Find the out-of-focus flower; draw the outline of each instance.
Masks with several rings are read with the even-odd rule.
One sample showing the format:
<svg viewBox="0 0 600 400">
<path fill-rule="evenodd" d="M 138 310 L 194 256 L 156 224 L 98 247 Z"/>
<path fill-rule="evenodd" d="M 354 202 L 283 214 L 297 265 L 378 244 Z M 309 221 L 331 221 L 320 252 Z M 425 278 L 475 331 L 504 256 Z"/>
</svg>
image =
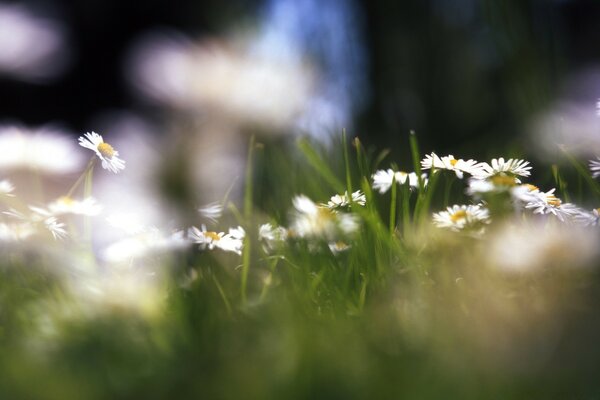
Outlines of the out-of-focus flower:
<svg viewBox="0 0 600 400">
<path fill-rule="evenodd" d="M 557 150 L 563 149 L 572 154 L 584 157 L 593 157 L 600 153 L 600 120 L 591 106 L 589 100 L 586 104 L 575 101 L 561 101 L 546 112 L 540 115 L 532 121 L 529 134 L 530 148 L 539 154 L 540 158 L 545 159 L 549 157 L 556 158 Z M 595 85 L 598 81 L 596 75 L 593 79 Z"/>
<path fill-rule="evenodd" d="M 270 223 L 266 223 L 259 226 L 258 237 L 260 241 L 264 243 L 264 247 L 266 252 L 272 250 L 278 246 L 282 243 L 285 242 L 288 236 L 288 231 L 283 227 L 273 227 Z"/>
<path fill-rule="evenodd" d="M 64 230 L 65 224 L 58 221 L 56 217 L 50 217 L 45 219 L 44 220 L 44 224 L 47 229 L 51 233 L 55 240 L 61 240 L 67 237 L 68 235 L 65 229 Z"/>
<path fill-rule="evenodd" d="M 182 230 L 169 235 L 165 235 L 156 228 L 151 229 L 133 236 L 121 240 L 108 246 L 103 252 L 103 257 L 106 261 L 116 263 L 130 261 L 136 258 L 159 255 L 171 251 L 187 247 L 192 242 L 185 238 Z"/>
<path fill-rule="evenodd" d="M 45 210 L 34 207 L 29 207 L 34 211 L 27 215 L 13 208 L 3 212 L 4 214 L 21 221 L 25 224 L 29 224 L 36 233 L 40 231 L 34 228 L 37 226 L 42 226 L 50 232 L 55 240 L 61 240 L 69 236 L 64 228 L 65 224 L 61 222 L 55 217 L 50 214 Z"/>
<path fill-rule="evenodd" d="M 336 240 L 341 235 L 350 235 L 358 230 L 359 224 L 356 216 L 348 213 L 335 213 L 326 208 L 320 207 L 307 197 L 303 195 L 298 195 L 293 200 L 295 211 L 292 216 L 292 224 L 290 228 L 290 233 L 297 237 L 306 238 L 325 239 L 331 241 Z"/>
<path fill-rule="evenodd" d="M 479 230 L 486 224 L 490 223 L 489 211 L 481 205 L 454 205 L 451 207 L 447 207 L 447 210 L 436 213 L 433 214 L 433 222 L 437 227 L 449 229 L 453 231 L 472 230 Z"/>
<path fill-rule="evenodd" d="M 66 46 L 66 36 L 64 27 L 56 21 L 36 15 L 26 8 L 20 5 L 14 5 L 0 4 L 0 72 L 20 80 L 36 82 L 55 77 L 63 71 L 68 61 L 68 50 Z"/>
<path fill-rule="evenodd" d="M 104 141 L 101 135 L 94 132 L 84 134 L 84 136 L 79 137 L 79 142 L 80 146 L 87 148 L 95 152 L 102 162 L 102 167 L 114 173 L 117 173 L 125 168 L 125 161 L 118 157 L 119 153 L 109 144 Z"/>
<path fill-rule="evenodd" d="M 230 233 L 207 231 L 205 226 L 203 224 L 200 229 L 195 227 L 191 227 L 188 232 L 189 238 L 195 243 L 199 244 L 201 249 L 207 248 L 211 250 L 218 248 L 222 250 L 235 253 L 241 256 L 243 245 L 243 230 L 236 229 L 230 230 Z"/>
<path fill-rule="evenodd" d="M 2 195 L 12 197 L 15 195 L 11 193 L 14 191 L 14 185 L 8 180 L 1 180 L 0 183 L 0 195 Z"/>
<path fill-rule="evenodd" d="M 509 176 L 503 173 L 498 173 L 485 179 L 477 178 L 470 178 L 468 182 L 468 186 L 466 190 L 466 194 L 473 196 L 479 196 L 486 193 L 499 193 L 509 191 L 521 182 L 513 176 Z"/>
<path fill-rule="evenodd" d="M 54 215 L 70 214 L 90 216 L 95 216 L 101 213 L 103 207 L 92 197 L 88 197 L 82 200 L 77 200 L 67 196 L 63 196 L 48 205 L 48 210 Z"/>
<path fill-rule="evenodd" d="M 419 187 L 419 181 L 415 172 L 407 173 L 403 171 L 398 171 L 396 172 L 391 169 L 385 170 L 377 170 L 373 176 L 373 188 L 383 194 L 387 192 L 391 187 L 394 181 L 399 184 L 404 184 L 408 182 L 411 189 Z M 422 182 L 425 187 L 427 184 L 427 175 L 422 173 Z"/>
<path fill-rule="evenodd" d="M 82 159 L 71 139 L 65 135 L 53 129 L 44 127 L 36 129 L 29 129 L 14 125 L 0 126 L 0 147 L 2 151 L 0 155 L 0 169 L 28 169 L 44 173 L 68 173 L 78 170 L 82 164 Z"/>
<path fill-rule="evenodd" d="M 423 169 L 443 169 L 453 171 L 459 179 L 463 179 L 464 172 L 476 177 L 485 175 L 484 164 L 478 162 L 472 159 L 467 160 L 459 159 L 455 159 L 453 155 L 443 156 L 441 158 L 434 153 L 430 155 L 426 155 L 424 159 L 420 162 Z"/>
<path fill-rule="evenodd" d="M 178 108 L 207 111 L 237 122 L 272 126 L 280 128 L 289 125 L 305 106 L 312 84 L 312 74 L 303 63 L 289 60 L 279 60 L 251 52 L 246 43 L 237 43 L 221 44 L 214 40 L 201 43 L 196 43 L 182 36 L 155 34 L 142 41 L 136 48 L 129 64 L 129 75 L 136 86 L 150 98 Z"/>
<path fill-rule="evenodd" d="M 568 268 L 578 266 L 585 266 L 598 256 L 597 235 L 592 231 L 571 226 L 537 223 L 524 223 L 520 220 L 519 223 L 509 224 L 496 231 L 491 238 L 490 245 L 485 251 L 485 257 L 491 261 L 495 267 L 512 272 L 529 272 L 544 268 L 556 267 L 561 268 Z"/>
<path fill-rule="evenodd" d="M 111 214 L 105 219 L 108 225 L 121 231 L 129 235 L 134 235 L 146 231 L 148 228 L 144 225 L 142 217 L 135 214 L 127 213 L 117 213 L 115 214 Z"/>
<path fill-rule="evenodd" d="M 594 209 L 590 211 L 585 210 L 581 210 L 574 215 L 573 219 L 576 224 L 584 226 L 593 226 L 595 227 L 600 225 L 600 209 Z"/>
<path fill-rule="evenodd" d="M 596 178 L 600 176 L 600 157 L 597 157 L 597 160 L 589 160 L 589 166 L 590 170 L 592 173 L 593 178 Z"/>
<path fill-rule="evenodd" d="M 201 207 L 198 210 L 201 216 L 209 220 L 214 223 L 221 217 L 223 210 L 223 205 L 218 202 L 214 202 Z"/>
<path fill-rule="evenodd" d="M 530 166 L 528 161 L 517 159 L 509 159 L 505 161 L 504 158 L 500 158 L 491 160 L 491 165 L 487 163 L 482 163 L 481 166 L 483 173 L 480 177 L 485 178 L 491 177 L 498 174 L 523 176 L 525 177 L 530 176 L 530 171 L 532 167 Z"/>
<path fill-rule="evenodd" d="M 24 240 L 28 238 L 36 233 L 35 227 L 31 224 L 27 222 L 20 223 L 16 223 L 12 224 L 0 223 L 0 242 L 15 242 Z"/>
<path fill-rule="evenodd" d="M 534 199 L 524 206 L 527 209 L 532 209 L 534 214 L 540 214 L 544 215 L 551 214 L 558 218 L 562 222 L 569 222 L 571 218 L 580 212 L 579 208 L 572 204 L 568 203 L 564 203 L 554 195 L 555 189 L 553 189 L 547 192 L 543 192 L 539 191 L 534 193 Z"/>
<path fill-rule="evenodd" d="M 324 204 L 324 206 L 332 210 L 333 210 L 350 206 L 352 202 L 353 203 L 362 206 L 366 205 L 366 195 L 359 190 L 352 193 L 352 201 L 350 201 L 350 197 L 347 191 L 341 195 L 337 194 L 331 197 L 327 204 Z"/>
<path fill-rule="evenodd" d="M 349 250 L 352 246 L 342 241 L 335 241 L 337 242 L 332 242 L 328 245 L 330 249 L 333 254 L 337 254 Z"/>
</svg>

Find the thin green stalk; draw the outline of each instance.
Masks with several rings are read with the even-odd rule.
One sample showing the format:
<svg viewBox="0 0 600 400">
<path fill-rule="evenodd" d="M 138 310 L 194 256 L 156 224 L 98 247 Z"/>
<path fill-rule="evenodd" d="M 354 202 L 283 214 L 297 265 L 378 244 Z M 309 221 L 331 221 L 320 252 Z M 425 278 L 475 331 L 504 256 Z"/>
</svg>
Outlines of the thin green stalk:
<svg viewBox="0 0 600 400">
<path fill-rule="evenodd" d="M 345 128 L 342 133 L 343 143 L 343 150 L 345 167 L 346 181 L 346 188 L 348 195 L 348 199 L 351 205 L 352 203 L 352 187 L 351 174 L 349 162 L 349 158 L 347 142 L 346 133 Z"/>
<path fill-rule="evenodd" d="M 96 160 L 96 156 L 92 156 L 85 169 L 76 181 L 69 190 L 66 195 L 66 197 L 71 197 L 74 192 L 76 189 L 86 177 L 88 172 L 93 166 Z"/>
<path fill-rule="evenodd" d="M 89 198 L 92 194 L 93 172 L 95 163 L 94 165 L 93 161 L 86 170 L 87 170 L 84 181 L 84 198 Z M 91 216 L 84 216 L 84 237 L 87 242 L 91 243 L 92 230 L 91 227 Z"/>
<path fill-rule="evenodd" d="M 396 203 L 397 191 L 395 178 L 394 176 L 392 180 L 391 195 L 390 206 L 389 227 L 390 233 L 393 237 L 395 231 L 396 221 L 396 209 L 397 205 Z"/>
<path fill-rule="evenodd" d="M 211 273 L 212 278 L 223 301 L 225 305 L 228 315 L 231 316 L 232 312 L 232 310 L 228 299 L 218 279 L 214 273 Z"/>
<path fill-rule="evenodd" d="M 246 182 L 244 197 L 244 217 L 247 229 L 251 226 L 251 221 L 253 202 L 253 172 L 252 168 L 253 162 L 253 154 L 255 142 L 254 134 L 250 139 L 247 159 L 246 172 Z M 247 304 L 247 282 L 250 266 L 250 259 L 252 247 L 249 231 L 249 228 L 244 240 L 244 248 L 242 258 L 241 289 L 241 296 L 243 305 Z"/>
<path fill-rule="evenodd" d="M 411 229 L 410 220 L 410 194 L 408 178 L 406 183 L 402 185 L 402 222 L 403 226 L 404 236 L 406 236 Z"/>
</svg>

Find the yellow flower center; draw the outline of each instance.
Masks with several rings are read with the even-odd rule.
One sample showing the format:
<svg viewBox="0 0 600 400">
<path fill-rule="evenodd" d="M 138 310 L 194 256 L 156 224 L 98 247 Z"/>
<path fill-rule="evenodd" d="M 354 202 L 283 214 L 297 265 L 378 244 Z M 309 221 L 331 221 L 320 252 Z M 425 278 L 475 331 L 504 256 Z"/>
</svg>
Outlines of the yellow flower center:
<svg viewBox="0 0 600 400">
<path fill-rule="evenodd" d="M 457 163 L 459 160 L 453 159 L 451 159 L 450 162 L 451 166 L 453 166 L 454 167 Z"/>
<path fill-rule="evenodd" d="M 525 185 L 529 191 L 534 191 L 538 190 L 539 192 L 539 188 L 537 186 L 530 184 L 525 184 Z"/>
<path fill-rule="evenodd" d="M 547 195 L 547 203 L 552 206 L 557 207 L 559 207 L 561 204 L 561 200 L 554 196 L 555 195 L 549 194 L 551 195 Z"/>
<path fill-rule="evenodd" d="M 56 201 L 59 203 L 69 206 L 74 204 L 74 200 L 71 197 L 67 196 L 62 196 Z"/>
<path fill-rule="evenodd" d="M 504 174 L 499 174 L 490 178 L 490 181 L 496 186 L 509 186 L 511 187 L 516 185 L 516 180 L 514 177 L 508 176 Z"/>
<path fill-rule="evenodd" d="M 451 221 L 455 223 L 462 219 L 465 219 L 467 216 L 467 212 L 464 210 L 459 210 L 450 216 Z"/>
<path fill-rule="evenodd" d="M 114 156 L 115 152 L 114 148 L 109 144 L 104 142 L 102 142 L 98 145 L 97 149 L 103 157 L 111 158 Z"/>
<path fill-rule="evenodd" d="M 206 231 L 208 232 L 204 232 L 204 236 L 209 238 L 214 241 L 219 241 L 221 238 L 216 232 L 212 231 Z"/>
</svg>

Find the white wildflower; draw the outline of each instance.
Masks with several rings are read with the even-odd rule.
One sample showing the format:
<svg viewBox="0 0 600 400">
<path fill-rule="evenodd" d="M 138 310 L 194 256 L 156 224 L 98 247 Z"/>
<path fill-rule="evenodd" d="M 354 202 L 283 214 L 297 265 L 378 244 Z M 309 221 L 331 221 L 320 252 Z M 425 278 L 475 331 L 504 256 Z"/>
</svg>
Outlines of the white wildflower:
<svg viewBox="0 0 600 400">
<path fill-rule="evenodd" d="M 64 230 L 65 224 L 58 221 L 56 217 L 49 217 L 44 220 L 44 225 L 56 240 L 61 240 L 67 237 L 68 235 L 65 229 Z"/>
<path fill-rule="evenodd" d="M 292 217 L 292 225 L 290 229 L 293 233 L 299 237 L 328 239 L 333 240 L 339 234 L 343 234 L 347 235 L 355 232 L 359 226 L 357 217 L 352 214 L 344 213 L 337 214 L 326 208 L 320 207 L 307 197 L 303 195 L 298 195 L 293 200 L 295 211 Z"/>
<path fill-rule="evenodd" d="M 45 127 L 34 129 L 29 129 L 14 125 L 0 126 L 0 148 L 2 152 L 0 156 L 0 169 L 12 170 L 17 169 L 25 169 L 43 173 L 58 174 L 70 173 L 79 169 L 83 161 L 71 139 L 61 132 Z"/>
<path fill-rule="evenodd" d="M 108 246 L 103 252 L 103 258 L 109 262 L 123 262 L 146 256 L 152 256 L 187 247 L 191 242 L 184 237 L 184 231 L 179 231 L 169 235 L 165 235 L 156 228 L 151 229 L 128 238 L 123 239 Z"/>
<path fill-rule="evenodd" d="M 8 180 L 1 180 L 0 183 L 0 195 L 2 195 L 11 197 L 15 196 L 12 193 L 15 189 L 13 184 Z"/>
<path fill-rule="evenodd" d="M 592 173 L 592 177 L 595 178 L 599 177 L 600 175 L 600 157 L 597 157 L 597 160 L 589 160 L 589 166 L 590 170 Z"/>
<path fill-rule="evenodd" d="M 387 192 L 391 187 L 394 181 L 399 184 L 404 184 L 408 182 L 411 189 L 418 188 L 419 184 L 418 176 L 415 172 L 407 173 L 403 171 L 398 171 L 396 172 L 391 169 L 385 170 L 377 170 L 373 176 L 373 188 L 383 194 Z M 422 178 L 423 186 L 426 186 L 427 182 L 427 175 L 422 173 Z"/>
<path fill-rule="evenodd" d="M 441 158 L 434 153 L 430 155 L 426 155 L 424 159 L 420 162 L 423 169 L 443 169 L 453 171 L 459 179 L 462 179 L 465 172 L 473 176 L 479 176 L 484 175 L 483 164 L 471 159 L 467 160 L 459 159 L 455 159 L 453 155 L 443 156 Z"/>
<path fill-rule="evenodd" d="M 481 205 L 454 205 L 443 211 L 433 214 L 433 222 L 437 227 L 449 229 L 453 231 L 459 231 L 473 228 L 477 229 L 490 222 L 489 211 Z"/>
<path fill-rule="evenodd" d="M 598 256 L 598 236 L 586 230 L 572 226 L 539 223 L 525 224 L 520 221 L 515 224 L 508 224 L 493 233 L 489 247 L 485 252 L 486 258 L 490 260 L 494 266 L 505 271 L 518 273 L 531 272 L 542 269 L 553 268 L 561 268 L 579 266 L 586 266 Z"/>
<path fill-rule="evenodd" d="M 581 210 L 573 216 L 574 222 L 579 225 L 586 226 L 593 226 L 595 227 L 600 225 L 600 209 L 597 208 L 590 211 L 585 210 Z"/>
<path fill-rule="evenodd" d="M 193 242 L 199 244 L 201 249 L 207 248 L 210 250 L 217 248 L 241 255 L 243 246 L 243 238 L 238 237 L 244 230 L 233 229 L 234 236 L 230 233 L 226 234 L 222 232 L 207 231 L 205 226 L 203 224 L 200 229 L 195 227 L 191 227 L 188 232 L 188 235 Z"/>
<path fill-rule="evenodd" d="M 346 190 L 345 193 L 341 195 L 338 194 L 331 197 L 327 204 L 324 204 L 324 206 L 332 210 L 347 207 L 351 205 L 350 199 Z M 352 193 L 352 203 L 362 206 L 366 204 L 366 195 L 359 190 Z"/>
<path fill-rule="evenodd" d="M 283 227 L 274 227 L 269 223 L 260 225 L 258 235 L 259 240 L 264 243 L 265 251 L 271 250 L 275 248 L 279 245 L 287 240 L 288 234 L 287 230 Z"/>
<path fill-rule="evenodd" d="M 101 213 L 103 207 L 92 197 L 88 197 L 82 200 L 77 200 L 67 196 L 62 196 L 48 205 L 48 210 L 51 215 L 60 215 L 69 214 L 89 216 L 95 216 Z"/>
<path fill-rule="evenodd" d="M 505 161 L 503 157 L 491 160 L 491 165 L 487 163 L 482 163 L 481 167 L 484 173 L 478 176 L 485 179 L 499 174 L 510 175 L 508 176 L 515 175 L 527 177 L 530 176 L 531 165 L 529 167 L 529 162 L 521 159 L 510 159 Z"/>
<path fill-rule="evenodd" d="M 198 209 L 198 211 L 202 217 L 203 217 L 214 223 L 222 216 L 223 209 L 223 205 L 218 202 L 214 202 L 203 206 Z"/>
<path fill-rule="evenodd" d="M 547 192 L 540 192 L 534 193 L 534 199 L 525 205 L 525 209 L 532 209 L 534 214 L 540 214 L 544 215 L 551 214 L 558 218 L 562 222 L 569 222 L 579 211 L 578 207 L 569 203 L 564 203 L 554 195 L 555 189 L 553 189 Z"/>
<path fill-rule="evenodd" d="M 98 157 L 102 160 L 102 167 L 114 173 L 117 173 L 125 168 L 125 162 L 118 157 L 119 153 L 109 144 L 104 141 L 101 135 L 94 132 L 84 134 L 84 136 L 79 137 L 79 144 L 83 147 L 87 148 L 95 152 Z"/>
</svg>

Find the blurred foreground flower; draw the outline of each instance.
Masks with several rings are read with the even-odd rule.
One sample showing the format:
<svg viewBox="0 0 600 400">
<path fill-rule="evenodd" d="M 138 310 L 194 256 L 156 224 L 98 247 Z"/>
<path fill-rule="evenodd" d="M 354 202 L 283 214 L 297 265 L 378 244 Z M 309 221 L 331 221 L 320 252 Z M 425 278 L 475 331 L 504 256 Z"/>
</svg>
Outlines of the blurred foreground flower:
<svg viewBox="0 0 600 400">
<path fill-rule="evenodd" d="M 326 208 L 320 207 L 307 197 L 303 195 L 299 195 L 293 199 L 293 203 L 295 210 L 292 216 L 292 223 L 290 229 L 290 234 L 303 238 L 324 239 L 329 241 L 338 240 L 340 235 L 349 235 L 356 232 L 359 227 L 358 219 L 355 215 L 347 213 L 335 213 Z"/>
<path fill-rule="evenodd" d="M 391 187 L 393 182 L 403 185 L 407 182 L 411 189 L 420 187 L 418 177 L 415 172 L 407 173 L 403 171 L 394 171 L 391 169 L 386 170 L 378 170 L 372 175 L 373 183 L 373 188 L 383 194 L 387 192 Z M 422 182 L 425 187 L 427 184 L 427 175 L 422 173 Z"/>
<path fill-rule="evenodd" d="M 516 272 L 526 272 L 533 271 L 543 268 L 569 268 L 586 266 L 598 256 L 599 250 L 597 244 L 599 238 L 597 232 L 572 226 L 558 225 L 550 223 L 534 222 L 527 223 L 519 222 L 507 224 L 495 233 L 490 239 L 490 243 L 486 253 L 494 266 L 504 270 Z"/>
<path fill-rule="evenodd" d="M 66 45 L 66 36 L 64 27 L 57 21 L 37 16 L 31 11 L 21 5 L 0 4 L 0 72 L 21 80 L 34 82 L 47 80 L 56 76 L 62 72 L 68 61 L 69 54 Z"/>
<path fill-rule="evenodd" d="M 129 67 L 129 76 L 137 88 L 149 98 L 180 109 L 209 112 L 213 115 L 220 115 L 239 124 L 248 124 L 282 128 L 289 125 L 305 105 L 311 86 L 311 73 L 303 63 L 275 59 L 253 53 L 244 42 L 221 43 L 214 41 L 194 42 L 182 36 L 155 34 L 141 41 L 134 50 Z"/>
<path fill-rule="evenodd" d="M 29 129 L 15 125 L 0 126 L 0 147 L 2 151 L 0 155 L 0 169 L 27 169 L 42 173 L 50 173 L 57 174 L 73 172 L 79 169 L 82 163 L 82 156 L 76 151 L 76 147 L 70 138 L 65 134 L 53 129 L 44 127 L 36 129 Z"/>
</svg>

